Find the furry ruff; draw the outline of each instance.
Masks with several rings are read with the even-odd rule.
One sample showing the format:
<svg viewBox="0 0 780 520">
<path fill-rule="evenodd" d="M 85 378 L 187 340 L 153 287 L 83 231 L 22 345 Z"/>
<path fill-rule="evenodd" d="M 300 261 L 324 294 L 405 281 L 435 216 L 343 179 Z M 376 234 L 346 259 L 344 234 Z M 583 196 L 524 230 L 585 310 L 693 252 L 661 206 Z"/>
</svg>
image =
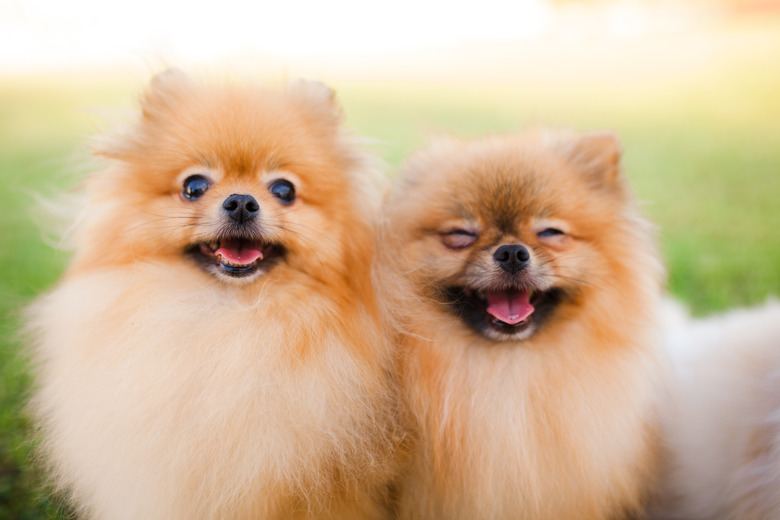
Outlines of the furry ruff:
<svg viewBox="0 0 780 520">
<path fill-rule="evenodd" d="M 663 410 L 664 459 L 659 499 L 652 510 L 652 518 L 683 520 L 756 520 L 780 518 L 780 302 L 770 302 L 764 306 L 693 320 L 678 311 L 673 319 L 668 320 L 666 342 L 674 368 L 673 383 Z"/>
<path fill-rule="evenodd" d="M 202 84 L 171 70 L 155 78 L 141 100 L 141 115 L 133 125 L 96 141 L 95 150 L 109 165 L 85 181 L 86 202 L 73 231 L 74 257 L 62 281 L 28 310 L 36 388 L 29 407 L 39 426 L 42 456 L 57 488 L 67 495 L 81 517 L 99 519 L 382 518 L 387 505 L 386 486 L 394 471 L 394 451 L 399 439 L 393 383 L 389 377 L 392 349 L 383 334 L 370 272 L 377 194 L 373 170 L 340 125 L 340 111 L 330 90 L 318 83 L 300 82 L 279 90 L 248 86 Z"/>
<path fill-rule="evenodd" d="M 656 400 L 664 366 L 653 332 L 663 270 L 655 251 L 652 227 L 639 214 L 619 167 L 620 149 L 615 137 L 607 134 L 576 135 L 563 132 L 533 131 L 522 134 L 463 142 L 444 140 L 410 159 L 399 187 L 387 202 L 381 259 L 387 278 L 389 312 L 396 318 L 402 343 L 402 379 L 412 434 L 410 464 L 399 490 L 400 518 L 495 519 L 615 519 L 641 515 L 657 459 Z"/>
</svg>

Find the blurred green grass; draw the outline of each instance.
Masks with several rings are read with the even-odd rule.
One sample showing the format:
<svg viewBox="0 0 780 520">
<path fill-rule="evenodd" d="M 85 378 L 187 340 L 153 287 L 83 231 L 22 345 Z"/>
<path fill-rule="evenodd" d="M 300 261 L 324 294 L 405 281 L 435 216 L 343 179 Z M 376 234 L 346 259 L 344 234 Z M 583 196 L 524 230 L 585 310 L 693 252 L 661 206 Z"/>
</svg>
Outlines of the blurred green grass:
<svg viewBox="0 0 780 520">
<path fill-rule="evenodd" d="M 614 129 L 624 143 L 626 171 L 649 216 L 660 226 L 660 242 L 669 268 L 669 290 L 699 314 L 761 302 L 771 295 L 780 295 L 780 69 L 767 66 L 780 54 L 780 37 L 774 46 L 748 60 L 735 58 L 698 77 L 658 85 L 620 84 L 550 85 L 543 88 L 525 85 L 474 85 L 401 83 L 336 85 L 351 127 L 379 141 L 372 146 L 394 172 L 407 154 L 424 144 L 428 136 L 445 133 L 466 137 L 517 130 L 531 124 L 572 127 L 579 130 Z M 51 247 L 35 223 L 37 206 L 32 193 L 54 194 L 73 187 L 88 155 L 83 136 L 99 132 L 101 118 L 87 111 L 91 107 L 130 107 L 140 85 L 115 79 L 40 78 L 0 79 L 0 221 L 5 248 L 0 249 L 0 465 L 0 518 L 34 519 L 57 517 L 60 506 L 48 498 L 40 474 L 30 460 L 30 447 L 25 440 L 29 427 L 22 410 L 29 381 L 17 336 L 20 308 L 56 281 L 68 255 Z"/>
</svg>

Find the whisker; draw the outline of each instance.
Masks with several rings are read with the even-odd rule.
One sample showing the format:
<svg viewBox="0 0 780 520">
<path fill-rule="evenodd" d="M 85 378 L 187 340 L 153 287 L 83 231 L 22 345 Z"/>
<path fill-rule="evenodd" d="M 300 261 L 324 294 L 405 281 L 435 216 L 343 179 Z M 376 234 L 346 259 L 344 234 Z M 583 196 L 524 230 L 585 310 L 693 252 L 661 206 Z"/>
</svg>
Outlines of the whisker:
<svg viewBox="0 0 780 520">
<path fill-rule="evenodd" d="M 298 223 L 291 222 L 284 224 L 287 226 L 295 226 L 300 227 L 298 228 L 303 228 L 316 234 L 318 231 L 317 229 Z M 282 225 L 278 223 L 277 227 L 282 228 Z M 290 228 L 288 227 L 287 228 L 283 228 L 284 229 L 290 230 Z"/>
<path fill-rule="evenodd" d="M 550 274 L 551 277 L 569 281 L 578 283 L 592 287 L 596 288 L 600 288 L 600 286 L 591 282 L 581 279 L 558 274 Z M 599 280 L 609 285 L 615 288 L 615 284 L 606 280 Z"/>
<path fill-rule="evenodd" d="M 567 260 L 577 258 L 577 256 L 572 254 L 565 254 L 554 258 L 551 258 L 545 261 L 538 264 L 538 267 L 542 267 L 547 265 L 554 264 L 563 260 Z"/>
<path fill-rule="evenodd" d="M 294 230 L 282 225 L 277 225 L 276 228 L 281 230 L 292 234 L 305 241 L 310 242 L 314 242 L 315 240 L 314 236 L 307 235 L 299 231 Z"/>
</svg>

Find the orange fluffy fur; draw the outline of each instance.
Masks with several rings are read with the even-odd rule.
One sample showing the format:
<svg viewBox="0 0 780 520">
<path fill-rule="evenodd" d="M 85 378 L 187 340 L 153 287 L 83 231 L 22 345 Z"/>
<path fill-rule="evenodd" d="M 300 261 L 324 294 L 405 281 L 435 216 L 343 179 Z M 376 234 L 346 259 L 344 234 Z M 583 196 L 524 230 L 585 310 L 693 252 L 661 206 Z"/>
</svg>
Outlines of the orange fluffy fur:
<svg viewBox="0 0 780 520">
<path fill-rule="evenodd" d="M 611 519 L 640 514 L 656 462 L 656 397 L 663 364 L 654 344 L 654 323 L 663 271 L 656 254 L 651 226 L 640 216 L 619 167 L 620 149 L 615 137 L 605 134 L 583 135 L 537 131 L 514 136 L 488 138 L 471 142 L 442 141 L 411 159 L 402 181 L 387 203 L 382 258 L 388 288 L 393 288 L 389 306 L 402 328 L 402 376 L 413 436 L 410 466 L 399 490 L 400 518 L 495 519 Z M 501 244 L 523 244 L 531 254 L 528 282 L 539 289 L 556 288 L 566 294 L 529 337 L 477 331 L 458 316 L 444 290 L 453 285 L 484 287 L 499 279 L 492 255 Z"/>
<path fill-rule="evenodd" d="M 371 167 L 340 126 L 340 114 L 330 91 L 320 84 L 300 82 L 279 91 L 251 86 L 202 85 L 175 71 L 156 76 L 143 98 L 141 116 L 129 130 L 98 141 L 95 153 L 108 159 L 109 166 L 85 181 L 86 203 L 74 231 L 75 255 L 63 280 L 28 311 L 37 381 L 31 406 L 41 431 L 43 453 L 58 487 L 68 493 L 78 512 L 85 517 L 110 519 L 279 518 L 376 518 L 384 516 L 387 481 L 392 477 L 394 449 L 399 438 L 392 381 L 388 375 L 392 350 L 382 331 L 370 273 L 377 196 Z M 260 206 L 260 228 L 265 239 L 283 247 L 284 257 L 249 282 L 214 276 L 183 253 L 188 246 L 222 233 L 223 200 L 235 193 L 253 195 Z M 182 180 L 194 173 L 209 176 L 213 184 L 199 200 L 182 197 Z M 294 183 L 297 197 L 291 205 L 280 204 L 269 191 L 269 182 L 282 177 Z"/>
</svg>

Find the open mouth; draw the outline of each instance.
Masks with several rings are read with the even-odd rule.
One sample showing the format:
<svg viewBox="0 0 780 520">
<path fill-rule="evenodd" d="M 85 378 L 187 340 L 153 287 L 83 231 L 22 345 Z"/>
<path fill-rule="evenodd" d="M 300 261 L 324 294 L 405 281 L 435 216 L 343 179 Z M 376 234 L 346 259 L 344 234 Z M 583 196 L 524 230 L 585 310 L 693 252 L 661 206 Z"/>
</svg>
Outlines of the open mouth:
<svg viewBox="0 0 780 520">
<path fill-rule="evenodd" d="M 223 237 L 223 238 L 193 245 L 187 252 L 206 270 L 215 274 L 221 274 L 236 278 L 248 277 L 265 269 L 283 254 L 283 249 L 279 246 L 261 241 L 242 238 Z"/>
<path fill-rule="evenodd" d="M 481 290 L 453 286 L 445 291 L 446 299 L 460 318 L 469 326 L 482 334 L 495 339 L 525 338 L 537 331 L 539 326 L 562 299 L 563 293 L 559 288 L 542 291 L 520 288 Z"/>
</svg>

